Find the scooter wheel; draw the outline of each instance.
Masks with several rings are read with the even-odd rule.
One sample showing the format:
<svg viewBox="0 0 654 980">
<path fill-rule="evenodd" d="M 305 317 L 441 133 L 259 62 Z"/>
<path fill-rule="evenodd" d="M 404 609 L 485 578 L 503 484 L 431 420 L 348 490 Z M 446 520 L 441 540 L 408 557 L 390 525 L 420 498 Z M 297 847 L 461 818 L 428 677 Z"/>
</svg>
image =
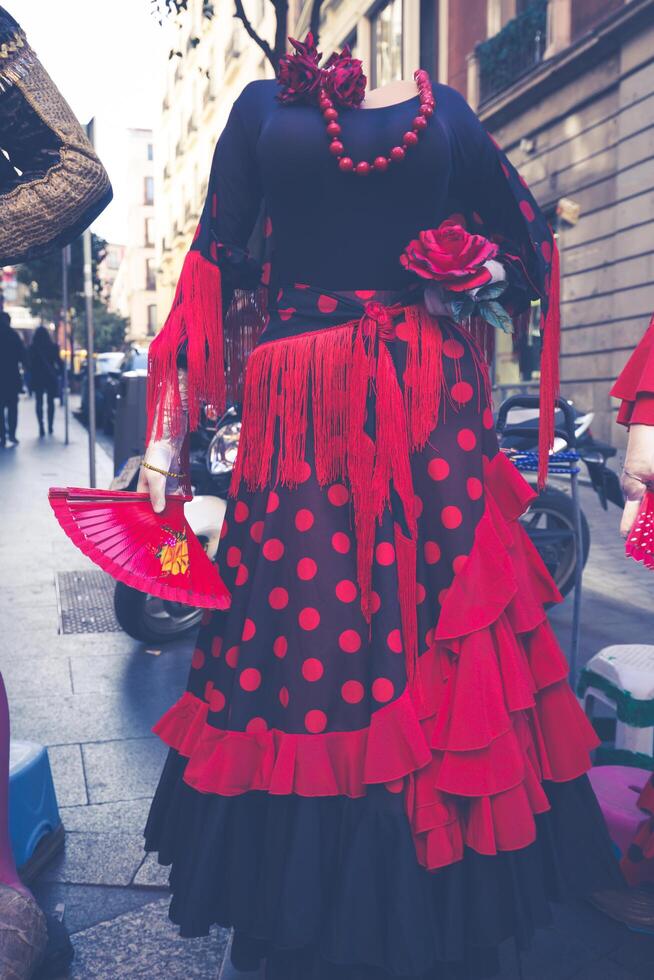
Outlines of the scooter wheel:
<svg viewBox="0 0 654 980">
<path fill-rule="evenodd" d="M 114 606 L 116 617 L 121 627 L 128 635 L 141 642 L 161 644 L 177 640 L 196 629 L 202 617 L 202 610 L 183 604 L 160 599 L 130 587 L 117 581 L 114 594 Z"/>
</svg>

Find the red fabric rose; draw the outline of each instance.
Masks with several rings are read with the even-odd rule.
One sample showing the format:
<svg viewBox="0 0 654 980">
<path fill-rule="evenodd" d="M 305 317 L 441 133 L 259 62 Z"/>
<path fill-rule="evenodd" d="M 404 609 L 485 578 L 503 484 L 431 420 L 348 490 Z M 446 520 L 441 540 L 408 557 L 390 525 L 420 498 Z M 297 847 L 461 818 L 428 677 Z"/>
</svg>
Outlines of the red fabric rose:
<svg viewBox="0 0 654 980">
<path fill-rule="evenodd" d="M 498 245 L 482 236 L 469 233 L 460 225 L 447 219 L 437 228 L 419 232 L 419 238 L 411 241 L 399 258 L 403 267 L 426 279 L 432 280 L 455 292 L 472 289 L 488 283 L 492 277 L 489 271 L 484 268 L 484 263 L 498 254 Z"/>
<path fill-rule="evenodd" d="M 325 92 L 334 102 L 346 107 L 358 107 L 364 99 L 367 79 L 363 73 L 361 60 L 352 58 L 350 48 L 346 45 L 341 53 L 334 52 L 324 66 L 323 81 L 323 87 Z"/>
<path fill-rule="evenodd" d="M 284 103 L 291 103 L 299 101 L 310 102 L 317 102 L 322 80 L 323 71 L 319 66 L 321 56 L 316 47 L 313 34 L 309 31 L 303 43 L 289 36 L 289 40 L 296 50 L 295 54 L 287 54 L 280 57 L 277 80 L 282 90 L 278 95 L 279 100 Z"/>
</svg>

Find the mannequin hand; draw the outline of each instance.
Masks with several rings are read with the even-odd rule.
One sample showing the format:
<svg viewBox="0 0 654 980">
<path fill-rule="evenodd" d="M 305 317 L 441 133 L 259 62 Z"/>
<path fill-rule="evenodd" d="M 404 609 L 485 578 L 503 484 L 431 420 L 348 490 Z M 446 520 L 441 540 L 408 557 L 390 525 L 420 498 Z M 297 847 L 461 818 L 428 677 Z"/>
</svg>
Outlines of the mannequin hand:
<svg viewBox="0 0 654 980">
<path fill-rule="evenodd" d="M 625 539 L 630 532 L 639 510 L 640 504 L 648 485 L 654 488 L 654 426 L 641 424 L 632 424 L 629 429 L 628 446 L 621 481 L 622 490 L 625 496 L 625 505 L 620 526 L 620 532 Z"/>
<path fill-rule="evenodd" d="M 166 489 L 170 479 L 162 474 L 141 465 L 137 488 L 138 492 L 148 492 L 154 513 L 161 513 L 166 505 Z M 171 440 L 163 439 L 149 444 L 146 450 L 144 460 L 161 470 L 178 472 L 174 465 L 180 454 Z"/>
</svg>

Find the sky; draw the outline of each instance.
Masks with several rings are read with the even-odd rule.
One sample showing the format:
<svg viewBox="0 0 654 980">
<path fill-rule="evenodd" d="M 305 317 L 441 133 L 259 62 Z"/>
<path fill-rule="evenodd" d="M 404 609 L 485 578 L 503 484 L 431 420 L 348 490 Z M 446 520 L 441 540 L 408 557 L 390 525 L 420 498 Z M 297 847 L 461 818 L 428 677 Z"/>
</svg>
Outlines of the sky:
<svg viewBox="0 0 654 980">
<path fill-rule="evenodd" d="M 2 0 L 5 6 L 21 25 L 32 47 L 81 122 L 85 123 L 92 117 L 96 118 L 97 151 L 109 173 L 114 189 L 114 200 L 93 226 L 95 232 L 112 242 L 124 242 L 126 222 L 126 196 L 124 190 L 126 171 L 126 132 L 129 127 L 152 128 L 156 122 L 162 95 L 161 75 L 166 63 L 165 43 L 158 23 L 151 13 L 149 0 Z"/>
</svg>

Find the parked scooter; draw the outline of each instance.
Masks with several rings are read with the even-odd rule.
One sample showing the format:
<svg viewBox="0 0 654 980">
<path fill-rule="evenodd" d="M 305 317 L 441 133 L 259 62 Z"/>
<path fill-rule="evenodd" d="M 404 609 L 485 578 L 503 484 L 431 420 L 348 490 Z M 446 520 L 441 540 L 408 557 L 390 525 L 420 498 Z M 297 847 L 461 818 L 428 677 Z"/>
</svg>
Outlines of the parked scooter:
<svg viewBox="0 0 654 980">
<path fill-rule="evenodd" d="M 550 482 L 538 496 L 522 519 L 523 525 L 542 558 L 562 595 L 566 595 L 575 585 L 577 563 L 579 559 L 575 533 L 575 516 L 571 495 Z M 617 473 L 608 467 L 607 462 L 616 455 L 616 448 L 595 439 L 590 428 L 595 413 L 581 413 L 572 401 L 568 401 L 569 411 L 556 408 L 554 453 L 575 449 L 585 466 L 592 486 L 598 496 L 603 509 L 607 509 L 609 501 L 622 508 L 623 498 Z M 538 429 L 538 407 L 514 407 L 510 398 L 501 405 L 497 415 L 497 424 L 501 448 L 519 463 L 522 454 L 532 453 L 537 449 Z M 590 546 L 590 532 L 587 519 L 581 511 L 581 561 L 586 564 Z"/>
</svg>

